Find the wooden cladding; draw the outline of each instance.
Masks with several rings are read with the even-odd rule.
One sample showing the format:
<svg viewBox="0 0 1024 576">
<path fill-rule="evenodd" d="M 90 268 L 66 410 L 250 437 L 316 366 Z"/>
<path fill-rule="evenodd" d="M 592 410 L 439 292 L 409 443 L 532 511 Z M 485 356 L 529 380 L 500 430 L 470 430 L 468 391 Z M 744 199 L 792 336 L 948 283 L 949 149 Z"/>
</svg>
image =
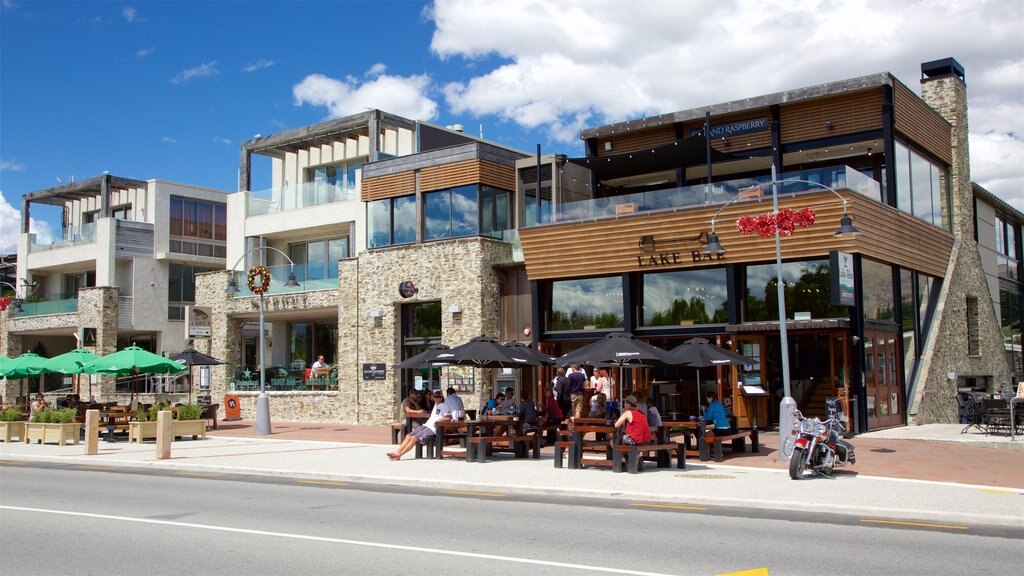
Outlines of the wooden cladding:
<svg viewBox="0 0 1024 576">
<path fill-rule="evenodd" d="M 921 100 L 908 88 L 899 82 L 894 85 L 895 119 L 896 130 L 906 136 L 933 155 L 948 164 L 952 164 L 951 140 L 952 136 L 952 129 L 949 123 L 944 119 L 932 108 Z"/>
<path fill-rule="evenodd" d="M 673 123 L 659 127 L 617 134 L 609 138 L 599 139 L 596 154 L 600 157 L 629 153 L 670 144 L 677 139 Z M 612 146 L 610 150 L 605 149 L 605 142 L 611 142 Z"/>
<path fill-rule="evenodd" d="M 363 180 L 361 186 L 361 201 L 366 202 L 415 194 L 415 173 L 410 171 Z"/>
<path fill-rule="evenodd" d="M 884 102 L 882 88 L 874 88 L 849 94 L 800 102 L 780 107 L 779 116 L 781 142 L 785 144 L 833 137 L 842 134 L 850 134 L 873 130 L 880 130 L 883 125 L 882 107 Z"/>
<path fill-rule="evenodd" d="M 721 260 L 706 260 L 699 234 L 711 231 L 710 221 L 720 206 L 688 209 L 675 212 L 631 214 L 594 220 L 536 227 L 519 230 L 529 280 L 617 274 L 628 272 L 646 272 L 775 261 L 775 238 L 763 238 L 755 234 L 744 236 L 737 231 L 736 220 L 743 215 L 755 215 L 772 211 L 771 197 L 758 200 L 741 201 L 727 207 L 716 219 L 716 231 L 727 252 Z M 785 260 L 824 258 L 834 249 L 863 254 L 879 260 L 922 271 L 940 277 L 944 274 L 952 242 L 950 234 L 891 208 L 850 192 L 842 194 L 849 200 L 849 212 L 861 234 L 852 238 L 833 237 L 842 215 L 842 205 L 832 193 L 822 192 L 780 198 L 780 208 L 814 208 L 817 220 L 812 227 L 796 230 L 792 236 L 781 238 L 782 254 Z M 642 236 L 653 236 L 653 251 L 649 244 L 641 250 L 640 241 Z"/>
<path fill-rule="evenodd" d="M 469 160 L 425 168 L 419 171 L 419 189 L 425 192 L 440 190 L 466 185 L 483 184 L 506 190 L 516 190 L 514 166 L 507 166 L 484 160 Z M 361 201 L 365 202 L 414 194 L 416 194 L 416 171 L 410 171 L 364 179 L 362 183 Z"/>
</svg>

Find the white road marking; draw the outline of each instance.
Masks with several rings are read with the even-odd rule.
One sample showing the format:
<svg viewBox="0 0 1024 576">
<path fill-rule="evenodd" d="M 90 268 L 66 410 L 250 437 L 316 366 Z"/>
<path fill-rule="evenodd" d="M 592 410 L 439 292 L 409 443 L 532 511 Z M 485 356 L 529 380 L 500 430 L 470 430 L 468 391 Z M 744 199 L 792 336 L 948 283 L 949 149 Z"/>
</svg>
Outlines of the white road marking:
<svg viewBox="0 0 1024 576">
<path fill-rule="evenodd" d="M 661 573 L 567 563 L 476 553 L 447 550 L 336 538 L 238 528 L 161 520 L 67 511 L 0 505 L 0 510 L 7 510 L 111 520 L 148 524 L 190 528 L 224 532 L 323 542 L 433 554 L 547 566 L 599 572 L 640 576 L 672 576 Z"/>
</svg>

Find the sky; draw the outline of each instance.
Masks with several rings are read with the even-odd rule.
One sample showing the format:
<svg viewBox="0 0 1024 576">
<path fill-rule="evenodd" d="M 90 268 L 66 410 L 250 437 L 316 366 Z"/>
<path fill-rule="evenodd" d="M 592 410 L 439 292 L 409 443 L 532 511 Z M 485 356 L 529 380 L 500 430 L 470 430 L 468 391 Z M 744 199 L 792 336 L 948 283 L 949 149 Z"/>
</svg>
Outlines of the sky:
<svg viewBox="0 0 1024 576">
<path fill-rule="evenodd" d="M 579 133 L 585 128 L 889 71 L 919 94 L 920 63 L 953 56 L 965 67 L 968 90 L 972 180 L 1024 211 L 1024 0 L 647 0 L 509 0 L 214 2 L 0 0 L 0 253 L 16 251 L 22 194 L 104 174 L 147 180 L 154 178 L 236 192 L 240 144 L 249 139 L 375 108 L 440 125 L 462 124 L 468 133 L 523 150 L 584 155 Z M 60 233 L 56 208 L 33 207 L 32 229 L 42 240 Z"/>
</svg>

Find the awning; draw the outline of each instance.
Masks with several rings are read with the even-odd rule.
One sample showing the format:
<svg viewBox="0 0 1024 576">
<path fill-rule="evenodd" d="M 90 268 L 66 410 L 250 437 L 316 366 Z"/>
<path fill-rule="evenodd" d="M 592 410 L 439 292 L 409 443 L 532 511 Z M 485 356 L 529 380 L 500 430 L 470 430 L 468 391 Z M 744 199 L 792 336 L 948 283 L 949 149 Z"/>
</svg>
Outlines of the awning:
<svg viewBox="0 0 1024 576">
<path fill-rule="evenodd" d="M 693 136 L 677 140 L 672 143 L 625 154 L 597 157 L 571 158 L 567 161 L 588 169 L 596 173 L 600 182 L 628 176 L 653 173 L 706 164 L 706 139 L 702 136 Z M 712 148 L 711 159 L 713 163 L 745 159 L 745 156 L 724 153 Z"/>
</svg>

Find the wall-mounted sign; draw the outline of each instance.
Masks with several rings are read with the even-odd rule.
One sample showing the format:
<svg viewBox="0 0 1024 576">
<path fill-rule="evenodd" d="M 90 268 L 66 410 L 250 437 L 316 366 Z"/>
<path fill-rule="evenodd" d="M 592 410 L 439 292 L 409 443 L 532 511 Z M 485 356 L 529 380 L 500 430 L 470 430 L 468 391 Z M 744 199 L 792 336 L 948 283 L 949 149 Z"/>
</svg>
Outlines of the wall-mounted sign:
<svg viewBox="0 0 1024 576">
<path fill-rule="evenodd" d="M 418 289 L 413 282 L 408 280 L 400 283 L 398 289 L 401 297 L 406 298 L 410 298 L 418 293 Z"/>
<path fill-rule="evenodd" d="M 211 336 L 211 332 L 210 309 L 192 306 L 185 306 L 187 333 L 185 338 L 207 338 Z"/>
<path fill-rule="evenodd" d="M 82 330 L 82 347 L 95 347 L 97 344 L 97 329 L 95 328 L 84 327 Z"/>
<path fill-rule="evenodd" d="M 699 262 L 723 259 L 724 253 L 714 255 L 704 252 L 708 242 L 708 235 L 705 231 L 694 236 L 674 238 L 661 238 L 657 239 L 652 235 L 642 235 L 638 241 L 638 246 L 641 254 L 636 256 L 638 267 L 668 267 L 677 266 L 685 262 L 687 249 L 692 262 Z M 682 246 L 682 251 L 678 248 Z"/>
<path fill-rule="evenodd" d="M 386 365 L 382 363 L 362 363 L 363 380 L 386 380 Z"/>
<path fill-rule="evenodd" d="M 768 118 L 758 118 L 739 121 L 726 124 L 716 125 L 712 125 L 710 131 L 711 138 L 717 138 L 728 137 L 755 132 L 764 131 L 770 129 L 770 122 Z M 699 136 L 703 135 L 703 127 L 698 127 L 690 130 L 689 136 Z"/>
<path fill-rule="evenodd" d="M 853 256 L 847 253 L 833 250 L 829 252 L 830 274 L 830 291 L 832 305 L 854 306 L 855 300 L 856 278 L 854 272 Z"/>
</svg>

